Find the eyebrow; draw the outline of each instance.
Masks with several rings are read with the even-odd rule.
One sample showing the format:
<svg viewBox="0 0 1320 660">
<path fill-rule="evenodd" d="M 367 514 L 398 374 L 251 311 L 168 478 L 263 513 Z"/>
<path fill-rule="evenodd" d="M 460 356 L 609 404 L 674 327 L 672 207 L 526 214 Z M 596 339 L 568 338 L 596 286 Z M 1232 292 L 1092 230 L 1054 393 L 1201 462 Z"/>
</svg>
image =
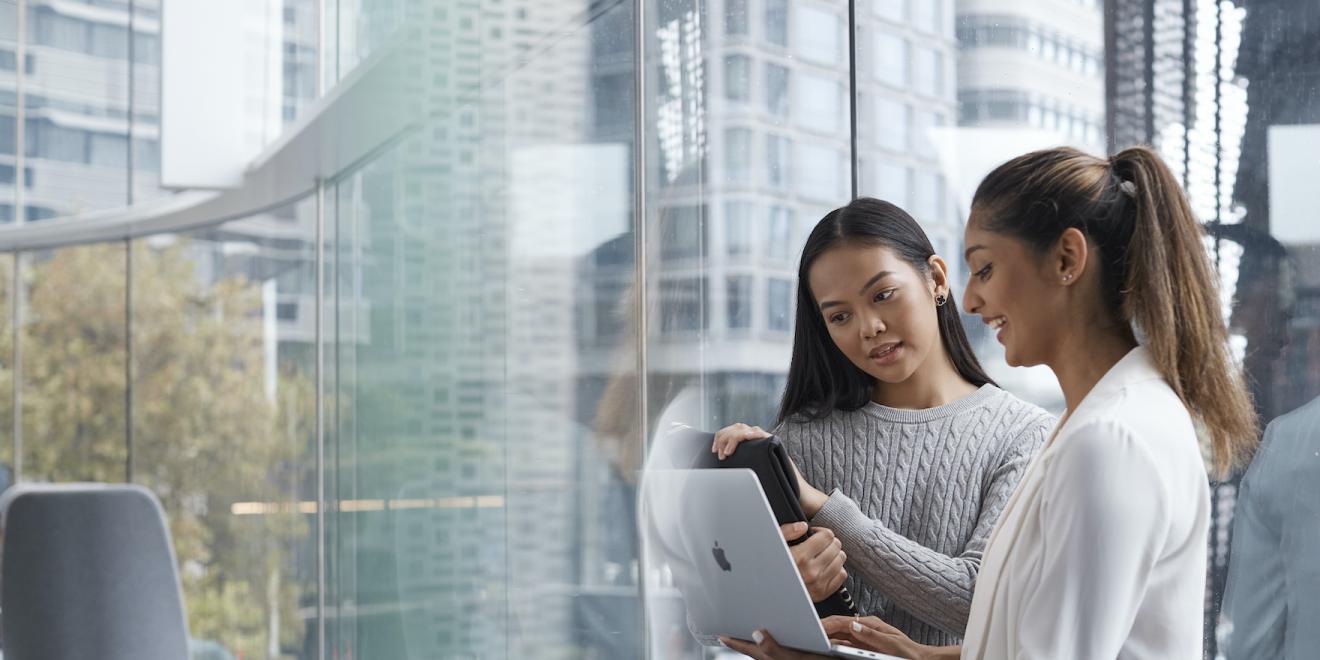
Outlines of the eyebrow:
<svg viewBox="0 0 1320 660">
<path fill-rule="evenodd" d="M 975 252 L 979 250 L 986 249 L 986 246 L 978 244 L 969 246 L 965 251 L 964 256 L 964 260 L 970 260 L 971 255 Z"/>
<path fill-rule="evenodd" d="M 867 281 L 867 282 L 859 291 L 858 296 L 862 295 L 868 289 L 881 280 L 894 274 L 892 271 L 881 271 Z M 840 301 L 827 301 L 819 304 L 819 309 L 823 311 L 830 307 L 845 304 Z"/>
</svg>

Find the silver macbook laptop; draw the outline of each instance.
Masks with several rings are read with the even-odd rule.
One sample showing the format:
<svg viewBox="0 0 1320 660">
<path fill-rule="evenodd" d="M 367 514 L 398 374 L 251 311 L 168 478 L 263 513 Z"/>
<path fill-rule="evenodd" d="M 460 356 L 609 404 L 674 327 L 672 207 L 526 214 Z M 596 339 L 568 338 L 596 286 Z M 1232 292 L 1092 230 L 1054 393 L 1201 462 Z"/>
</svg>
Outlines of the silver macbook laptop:
<svg viewBox="0 0 1320 660">
<path fill-rule="evenodd" d="M 645 473 L 641 520 L 647 537 L 648 567 L 669 577 L 682 595 L 695 634 L 707 636 L 727 636 L 748 641 L 756 630 L 765 629 L 783 646 L 837 657 L 899 660 L 891 656 L 830 643 L 754 472 L 741 469 L 655 470 Z"/>
</svg>

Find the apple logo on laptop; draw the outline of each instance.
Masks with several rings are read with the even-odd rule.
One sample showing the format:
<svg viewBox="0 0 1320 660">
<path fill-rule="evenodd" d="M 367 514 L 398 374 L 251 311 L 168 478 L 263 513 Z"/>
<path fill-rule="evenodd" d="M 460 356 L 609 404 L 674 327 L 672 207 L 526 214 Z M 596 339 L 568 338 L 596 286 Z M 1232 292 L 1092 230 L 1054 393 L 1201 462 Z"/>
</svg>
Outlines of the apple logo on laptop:
<svg viewBox="0 0 1320 660">
<path fill-rule="evenodd" d="M 724 549 L 719 547 L 718 541 L 716 541 L 712 553 L 717 564 L 724 572 L 731 572 L 732 568 L 730 563 L 727 559 Z"/>
</svg>

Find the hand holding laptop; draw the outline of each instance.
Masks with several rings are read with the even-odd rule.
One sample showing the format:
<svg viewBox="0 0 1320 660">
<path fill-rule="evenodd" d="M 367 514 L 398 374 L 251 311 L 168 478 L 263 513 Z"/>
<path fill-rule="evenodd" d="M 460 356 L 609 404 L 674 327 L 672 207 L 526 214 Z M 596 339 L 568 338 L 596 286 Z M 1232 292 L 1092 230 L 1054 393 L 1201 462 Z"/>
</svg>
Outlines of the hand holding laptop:
<svg viewBox="0 0 1320 660">
<path fill-rule="evenodd" d="M 747 642 L 727 637 L 720 637 L 721 643 L 731 649 L 757 660 L 811 660 L 830 657 L 812 653 L 799 651 L 780 646 L 767 631 L 758 631 L 755 636 L 760 637 L 755 643 Z"/>
<path fill-rule="evenodd" d="M 876 617 L 859 618 L 834 616 L 821 621 L 832 644 L 849 646 L 904 658 L 936 660 L 940 658 L 958 658 L 957 647 L 938 648 L 921 645 L 914 642 L 900 631 Z M 757 631 L 755 643 L 722 637 L 721 642 L 730 648 L 757 660 L 812 660 L 829 656 L 799 651 L 780 646 L 767 631 Z"/>
</svg>

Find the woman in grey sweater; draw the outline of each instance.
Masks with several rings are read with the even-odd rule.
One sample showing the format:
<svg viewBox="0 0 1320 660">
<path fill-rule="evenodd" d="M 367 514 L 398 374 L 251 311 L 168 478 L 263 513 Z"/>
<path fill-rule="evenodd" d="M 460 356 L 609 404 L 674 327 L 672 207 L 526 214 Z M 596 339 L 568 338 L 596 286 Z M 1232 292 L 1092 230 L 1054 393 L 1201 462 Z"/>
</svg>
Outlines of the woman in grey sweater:
<svg viewBox="0 0 1320 660">
<path fill-rule="evenodd" d="M 844 581 L 862 614 L 879 615 L 919 643 L 935 645 L 958 644 L 964 632 L 982 551 L 998 516 L 1028 464 L 1056 421 L 1048 413 L 998 388 L 983 371 L 969 345 L 950 291 L 947 268 L 918 224 L 900 208 L 880 200 L 860 198 L 822 218 L 808 238 L 800 263 L 793 355 L 775 433 L 781 438 L 797 468 L 803 508 L 813 525 L 838 541 L 797 545 L 794 554 L 813 599 L 827 595 Z M 771 435 L 758 427 L 736 424 L 719 431 L 712 450 L 726 458 L 742 441 Z"/>
</svg>

